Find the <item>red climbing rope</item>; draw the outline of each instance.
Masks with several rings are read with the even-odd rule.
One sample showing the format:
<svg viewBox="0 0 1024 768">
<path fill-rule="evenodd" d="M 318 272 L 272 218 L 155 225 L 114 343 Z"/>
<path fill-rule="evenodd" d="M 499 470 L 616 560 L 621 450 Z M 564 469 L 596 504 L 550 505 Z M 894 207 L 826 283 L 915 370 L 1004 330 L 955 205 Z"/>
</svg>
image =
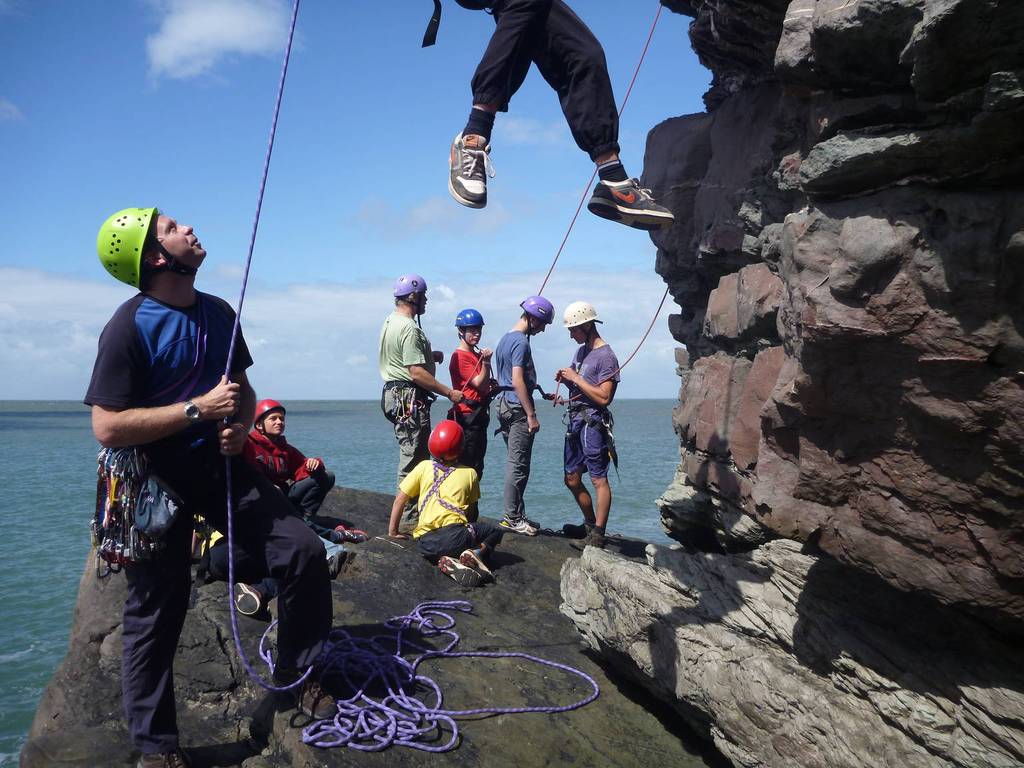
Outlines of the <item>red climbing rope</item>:
<svg viewBox="0 0 1024 768">
<path fill-rule="evenodd" d="M 542 294 L 568 239 L 598 172 L 595 168 L 585 188 L 566 232 L 558 248 L 551 265 L 537 293 Z M 635 68 L 618 112 L 620 119 L 624 111 L 644 60 L 661 14 L 663 7 L 659 1 L 658 8 L 638 62 Z"/>
<path fill-rule="evenodd" d="M 658 307 L 645 332 L 631 354 L 626 359 L 623 363 L 618 366 L 612 374 L 597 384 L 599 386 L 614 379 L 619 373 L 636 355 L 648 337 L 664 305 L 669 293 L 669 289 L 667 285 Z M 562 382 L 558 382 L 551 405 L 556 406 L 560 404 L 558 400 L 558 392 Z M 582 397 L 582 391 L 576 395 L 563 402 L 567 403 Z"/>
</svg>

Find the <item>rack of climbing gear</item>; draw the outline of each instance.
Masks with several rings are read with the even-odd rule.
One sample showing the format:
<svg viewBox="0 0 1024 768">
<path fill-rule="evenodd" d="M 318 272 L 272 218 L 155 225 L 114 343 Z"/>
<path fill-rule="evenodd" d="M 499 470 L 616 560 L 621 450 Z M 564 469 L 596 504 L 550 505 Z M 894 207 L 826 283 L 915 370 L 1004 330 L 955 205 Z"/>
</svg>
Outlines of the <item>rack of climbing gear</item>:
<svg viewBox="0 0 1024 768">
<path fill-rule="evenodd" d="M 150 558 L 152 554 L 162 548 L 162 543 L 139 532 L 136 526 L 135 513 L 138 500 L 148 472 L 146 456 L 136 448 L 102 448 L 97 455 L 97 484 L 95 514 L 90 526 L 92 543 L 96 550 L 97 574 L 102 577 L 119 571 L 126 564 Z"/>
<path fill-rule="evenodd" d="M 469 601 L 423 601 L 407 615 L 392 617 L 383 623 L 388 632 L 367 638 L 354 636 L 344 629 L 333 629 L 321 658 L 321 681 L 328 680 L 347 694 L 337 698 L 337 713 L 333 718 L 319 720 L 303 729 L 303 742 L 320 748 L 343 747 L 364 752 L 379 752 L 393 745 L 434 753 L 451 751 L 459 742 L 458 718 L 477 718 L 499 714 L 558 713 L 578 709 L 594 701 L 600 694 L 599 685 L 590 675 L 574 667 L 520 652 L 455 651 L 461 637 L 455 631 L 455 612 L 470 614 L 473 606 Z M 569 704 L 516 707 L 493 706 L 462 710 L 445 709 L 442 686 L 418 670 L 428 660 L 449 658 L 517 658 L 574 675 L 587 682 L 591 689 L 585 697 Z M 273 670 L 273 659 L 266 645 L 273 624 L 262 637 L 259 654 Z M 440 650 L 411 640 L 408 634 L 424 640 L 439 638 L 447 641 Z"/>
</svg>

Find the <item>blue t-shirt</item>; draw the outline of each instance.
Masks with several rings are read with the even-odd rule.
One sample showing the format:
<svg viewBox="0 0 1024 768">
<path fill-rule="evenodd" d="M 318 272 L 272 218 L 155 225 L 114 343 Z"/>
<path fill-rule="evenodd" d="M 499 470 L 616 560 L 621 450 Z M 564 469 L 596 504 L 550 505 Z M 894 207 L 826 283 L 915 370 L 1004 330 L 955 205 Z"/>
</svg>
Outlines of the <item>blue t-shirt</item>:
<svg viewBox="0 0 1024 768">
<path fill-rule="evenodd" d="M 570 365 L 588 384 L 597 385 L 609 380 L 616 382 L 620 381 L 618 360 L 609 344 L 588 351 L 586 345 L 580 345 Z M 573 384 L 568 383 L 569 398 L 577 398 L 570 404 L 570 411 L 575 415 L 589 415 L 598 414 L 607 409 L 596 404 L 581 392 L 580 388 Z"/>
<path fill-rule="evenodd" d="M 102 331 L 92 377 L 84 401 L 88 405 L 100 405 L 120 410 L 138 407 L 155 407 L 184 401 L 212 390 L 224 373 L 235 315 L 231 307 L 220 298 L 197 292 L 195 303 L 189 307 L 174 307 L 140 293 L 120 306 Z M 202 421 L 181 432 L 148 445 L 154 456 L 177 454 L 200 441 L 209 448 L 216 448 L 216 422 Z M 240 331 L 231 367 L 232 376 L 243 372 L 253 363 Z"/>
<path fill-rule="evenodd" d="M 503 396 L 509 404 L 520 404 L 519 398 L 512 389 L 512 369 L 517 366 L 523 368 L 523 374 L 527 389 L 531 396 L 536 384 L 536 377 L 529 337 L 524 332 L 512 330 L 505 334 L 500 340 L 494 352 L 496 378 L 503 391 Z"/>
</svg>

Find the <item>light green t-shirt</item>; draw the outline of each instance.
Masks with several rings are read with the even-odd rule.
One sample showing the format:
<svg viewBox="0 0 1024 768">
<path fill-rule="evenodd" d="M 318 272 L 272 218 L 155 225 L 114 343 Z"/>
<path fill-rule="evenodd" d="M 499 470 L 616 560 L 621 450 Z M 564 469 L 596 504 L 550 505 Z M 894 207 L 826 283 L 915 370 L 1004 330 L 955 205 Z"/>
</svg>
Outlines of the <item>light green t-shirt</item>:
<svg viewBox="0 0 1024 768">
<path fill-rule="evenodd" d="M 380 334 L 379 369 L 383 381 L 412 381 L 406 366 L 419 364 L 433 376 L 435 372 L 432 349 L 426 336 L 413 319 L 396 311 L 386 318 Z"/>
</svg>

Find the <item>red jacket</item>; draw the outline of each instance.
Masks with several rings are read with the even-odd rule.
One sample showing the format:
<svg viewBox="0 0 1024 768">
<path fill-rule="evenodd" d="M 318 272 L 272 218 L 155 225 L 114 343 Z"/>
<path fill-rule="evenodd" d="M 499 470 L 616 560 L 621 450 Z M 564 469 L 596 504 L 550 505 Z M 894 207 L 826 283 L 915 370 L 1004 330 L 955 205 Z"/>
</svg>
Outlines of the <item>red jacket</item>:
<svg viewBox="0 0 1024 768">
<path fill-rule="evenodd" d="M 253 429 L 249 434 L 243 449 L 243 458 L 259 470 L 278 487 L 286 492 L 291 484 L 310 476 L 305 466 L 306 456 L 288 443 L 283 435 L 275 440 Z"/>
</svg>

